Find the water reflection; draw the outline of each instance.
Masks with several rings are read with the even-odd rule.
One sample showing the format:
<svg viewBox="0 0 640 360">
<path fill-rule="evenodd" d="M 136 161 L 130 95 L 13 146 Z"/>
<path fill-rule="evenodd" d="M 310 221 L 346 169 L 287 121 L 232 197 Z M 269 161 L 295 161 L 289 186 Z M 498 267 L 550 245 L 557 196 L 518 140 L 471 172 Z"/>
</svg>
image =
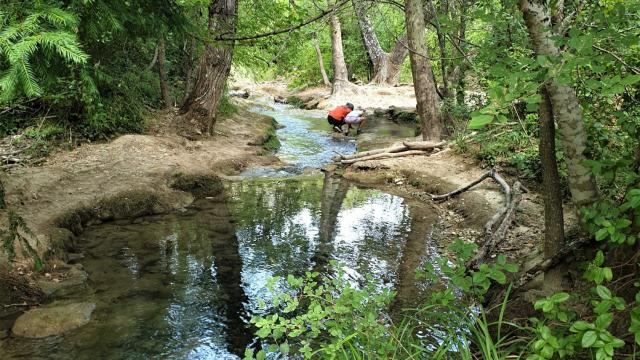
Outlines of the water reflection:
<svg viewBox="0 0 640 360">
<path fill-rule="evenodd" d="M 61 336 L 38 340 L 9 339 L 5 344 L 9 357 L 30 358 L 45 354 L 54 359 L 115 358 L 139 359 L 156 358 L 221 359 L 242 357 L 244 349 L 253 339 L 246 320 L 259 311 L 258 300 L 270 299 L 264 284 L 273 275 L 301 274 L 312 269 L 326 272 L 328 260 L 335 259 L 345 265 L 355 276 L 372 275 L 382 286 L 395 287 L 402 299 L 416 298 L 413 273 L 425 253 L 425 241 L 434 219 L 423 214 L 426 210 L 411 206 L 402 198 L 375 190 L 359 188 L 325 172 L 324 176 L 235 182 L 226 185 L 225 198 L 200 200 L 186 212 L 144 218 L 131 222 L 105 224 L 90 229 L 82 236 L 83 250 L 87 256 L 84 266 L 90 275 L 92 291 L 68 300 L 73 301 L 94 301 L 97 305 L 92 321 L 84 327 Z"/>
</svg>

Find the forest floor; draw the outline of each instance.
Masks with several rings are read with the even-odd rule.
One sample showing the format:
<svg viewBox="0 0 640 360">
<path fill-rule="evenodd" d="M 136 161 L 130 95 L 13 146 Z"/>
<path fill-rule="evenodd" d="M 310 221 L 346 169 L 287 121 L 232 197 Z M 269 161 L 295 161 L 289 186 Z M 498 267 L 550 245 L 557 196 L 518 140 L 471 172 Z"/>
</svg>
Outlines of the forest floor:
<svg viewBox="0 0 640 360">
<path fill-rule="evenodd" d="M 278 160 L 272 156 L 261 156 L 266 153 L 261 145 L 274 130 L 275 125 L 271 118 L 249 112 L 241 107 L 234 115 L 219 122 L 214 137 L 192 142 L 177 134 L 175 111 L 151 113 L 148 134 L 124 135 L 105 143 L 85 144 L 71 151 L 60 150 L 46 158 L 42 166 L 13 168 L 4 177 L 7 206 L 25 220 L 27 226 L 36 234 L 38 241 L 37 248 L 44 254 L 49 249 L 61 216 L 82 209 L 100 206 L 110 199 L 134 198 L 141 193 L 149 194 L 158 201 L 158 213 L 186 206 L 193 200 L 191 194 L 171 188 L 176 176 L 215 175 L 233 175 L 250 166 L 268 164 Z M 7 214 L 0 209 L 0 228 L 6 227 Z"/>
</svg>

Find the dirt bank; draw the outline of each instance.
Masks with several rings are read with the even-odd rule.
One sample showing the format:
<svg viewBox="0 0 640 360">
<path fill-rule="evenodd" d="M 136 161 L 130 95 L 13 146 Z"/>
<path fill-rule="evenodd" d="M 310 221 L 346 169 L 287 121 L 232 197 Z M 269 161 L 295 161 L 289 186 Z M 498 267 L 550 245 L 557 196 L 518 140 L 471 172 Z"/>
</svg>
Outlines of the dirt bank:
<svg viewBox="0 0 640 360">
<path fill-rule="evenodd" d="M 175 113 L 156 113 L 150 121 L 149 134 L 139 135 L 123 135 L 108 143 L 84 145 L 70 152 L 61 151 L 49 157 L 42 166 L 12 169 L 4 178 L 7 206 L 24 219 L 37 238 L 32 244 L 44 258 L 64 258 L 65 250 L 71 238 L 71 232 L 78 233 L 84 225 L 111 219 L 144 215 L 150 213 L 160 213 L 187 206 L 194 198 L 187 187 L 208 187 L 204 182 L 197 179 L 221 175 L 231 175 L 253 165 L 277 161 L 276 157 L 268 156 L 262 144 L 270 140 L 275 124 L 272 118 L 251 113 L 241 107 L 236 114 L 219 122 L 214 137 L 198 141 L 190 141 L 177 135 L 174 126 Z M 0 211 L 0 227 L 6 226 L 6 214 Z"/>
</svg>

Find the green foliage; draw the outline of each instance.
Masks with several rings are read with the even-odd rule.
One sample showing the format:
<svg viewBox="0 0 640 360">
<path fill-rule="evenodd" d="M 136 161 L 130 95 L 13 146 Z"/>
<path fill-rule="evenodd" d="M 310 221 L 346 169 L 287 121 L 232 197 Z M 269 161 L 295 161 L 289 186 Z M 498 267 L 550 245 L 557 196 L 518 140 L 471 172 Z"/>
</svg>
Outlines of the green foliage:
<svg viewBox="0 0 640 360">
<path fill-rule="evenodd" d="M 75 32 L 78 25 L 78 19 L 75 14 L 53 6 L 38 6 L 29 10 L 26 17 L 22 16 L 23 9 L 15 13 L 0 12 L 0 104 L 6 103 L 22 94 L 30 98 L 38 97 L 43 94 L 43 89 L 37 80 L 33 62 L 38 61 L 34 66 L 45 66 L 48 59 L 55 55 L 63 59 L 66 64 L 83 64 L 87 62 L 89 56 L 82 51 Z"/>
<path fill-rule="evenodd" d="M 36 237 L 27 226 L 22 217 L 21 217 L 13 211 L 8 211 L 8 225 L 7 229 L 0 229 L 0 238 L 2 242 L 2 248 L 11 262 L 16 256 L 16 244 L 18 244 L 24 252 L 34 260 L 36 271 L 40 271 L 43 265 L 41 260 L 36 251 L 31 245 L 26 236 L 36 239 Z"/>
<path fill-rule="evenodd" d="M 482 264 L 477 271 L 465 269 L 464 264 L 474 255 L 475 245 L 456 240 L 449 249 L 454 255 L 455 262 L 451 263 L 444 259 L 438 262 L 439 270 L 429 265 L 418 277 L 433 282 L 431 286 L 434 290 L 426 301 L 419 309 L 409 311 L 400 323 L 394 322 L 394 314 L 389 312 L 389 305 L 394 301 L 394 293 L 369 278 L 361 285 L 356 284 L 348 278 L 336 262 L 331 263 L 334 275 L 327 277 L 309 272 L 303 277 L 272 278 L 268 286 L 273 295 L 269 300 L 260 302 L 264 313 L 251 319 L 257 329 L 256 334 L 262 340 L 263 350 L 256 353 L 249 348 L 245 354 L 246 359 L 270 357 L 276 354 L 287 355 L 291 350 L 307 358 L 372 359 L 376 358 L 401 359 L 414 357 L 447 358 L 456 350 L 465 355 L 460 357 L 471 359 L 470 347 L 473 342 L 490 358 L 500 358 L 503 337 L 493 338 L 489 329 L 493 324 L 488 323 L 483 312 L 476 313 L 467 302 L 485 294 L 491 282 L 506 283 L 506 277 L 503 271 L 514 272 L 518 268 L 507 263 L 502 255 L 494 265 Z M 439 334 L 429 339 L 421 339 L 416 336 L 417 332 Z"/>
</svg>

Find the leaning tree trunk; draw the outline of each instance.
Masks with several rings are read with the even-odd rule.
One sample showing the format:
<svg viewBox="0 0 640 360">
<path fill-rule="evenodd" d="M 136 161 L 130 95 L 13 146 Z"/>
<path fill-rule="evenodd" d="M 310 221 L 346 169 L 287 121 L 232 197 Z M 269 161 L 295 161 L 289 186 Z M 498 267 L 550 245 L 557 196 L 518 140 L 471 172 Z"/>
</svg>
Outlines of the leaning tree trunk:
<svg viewBox="0 0 640 360">
<path fill-rule="evenodd" d="M 162 99 L 164 103 L 165 108 L 171 108 L 172 104 L 167 81 L 166 67 L 165 66 L 166 56 L 165 41 L 163 37 L 161 37 L 158 42 L 158 71 L 160 83 L 160 87 Z"/>
<path fill-rule="evenodd" d="M 541 91 L 542 101 L 539 111 L 539 128 L 540 132 L 539 151 L 542 171 L 542 175 L 544 203 L 545 208 L 544 212 L 545 220 L 544 255 L 547 260 L 557 254 L 564 246 L 564 227 L 562 197 L 560 189 L 560 182 L 555 151 L 555 126 L 551 102 L 547 91 L 543 88 Z"/>
<path fill-rule="evenodd" d="M 332 90 L 332 94 L 339 94 L 349 86 L 348 75 L 343 49 L 341 29 L 341 25 L 337 15 L 335 9 L 330 18 L 332 48 L 332 64 L 334 76 Z M 329 1 L 330 6 L 335 6 L 335 4 L 330 2 Z"/>
<path fill-rule="evenodd" d="M 215 44 L 208 43 L 200 60 L 199 66 L 194 87 L 183 104 L 181 112 L 188 121 L 195 124 L 200 132 L 211 134 L 216 121 L 216 112 L 222 98 L 225 84 L 230 71 L 233 52 L 233 46 L 231 42 L 223 42 Z M 236 26 L 237 0 L 214 0 L 209 6 L 209 31 L 213 36 L 230 35 L 235 34 Z"/>
<path fill-rule="evenodd" d="M 409 53 L 406 44 L 407 39 L 405 34 L 397 41 L 391 53 L 386 53 L 382 48 L 367 15 L 363 0 L 352 0 L 366 49 L 370 59 L 373 65 L 374 73 L 371 83 L 376 84 L 384 84 L 395 85 L 398 80 L 402 64 Z"/>
<path fill-rule="evenodd" d="M 319 67 L 322 77 L 324 85 L 330 86 L 331 84 L 328 77 L 325 69 L 324 62 L 322 55 L 322 54 L 319 43 L 317 38 L 317 34 L 313 32 L 312 37 L 312 39 L 316 54 Z"/>
<path fill-rule="evenodd" d="M 559 82 L 554 78 L 549 78 L 547 87 L 554 115 L 558 125 L 560 137 L 568 168 L 568 180 L 573 202 L 578 207 L 589 205 L 599 197 L 594 174 L 585 164 L 586 157 L 584 153 L 587 147 L 587 138 L 583 122 L 583 114 L 574 89 L 570 86 Z M 555 58 L 559 57 L 560 51 L 553 39 L 554 35 L 551 30 L 551 16 L 545 0 L 519 0 L 519 6 L 522 12 L 535 52 L 539 55 L 543 55 Z"/>
<path fill-rule="evenodd" d="M 441 119 L 439 118 L 437 102 L 437 94 L 434 81 L 432 77 L 432 71 L 428 56 L 427 46 L 425 40 L 425 26 L 423 9 L 421 0 L 407 0 L 405 3 L 405 11 L 408 40 L 408 46 L 410 49 L 410 55 L 412 74 L 417 104 L 417 112 L 421 120 L 421 127 L 422 135 L 424 140 L 440 140 L 442 136 L 443 130 Z"/>
</svg>

